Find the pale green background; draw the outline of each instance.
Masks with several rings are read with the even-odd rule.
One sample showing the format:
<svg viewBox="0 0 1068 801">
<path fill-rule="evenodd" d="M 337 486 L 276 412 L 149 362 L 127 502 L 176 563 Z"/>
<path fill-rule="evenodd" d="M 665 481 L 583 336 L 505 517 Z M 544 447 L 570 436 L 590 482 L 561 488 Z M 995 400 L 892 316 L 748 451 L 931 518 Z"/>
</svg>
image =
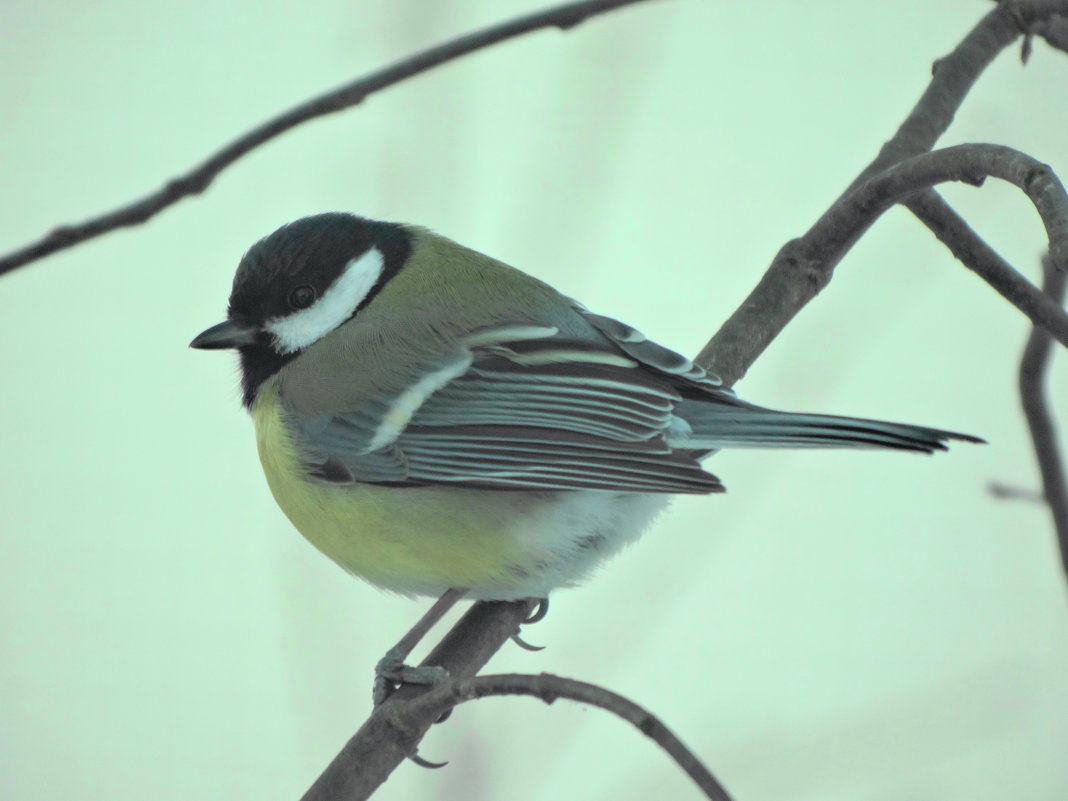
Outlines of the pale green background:
<svg viewBox="0 0 1068 801">
<path fill-rule="evenodd" d="M 273 504 L 258 468 L 249 420 L 239 407 L 233 358 L 186 350 L 190 337 L 222 317 L 235 262 L 254 240 L 295 217 L 332 208 L 424 224 L 518 266 L 692 354 L 749 291 L 781 243 L 804 230 L 892 133 L 941 57 L 990 6 L 973 0 L 886 3 L 681 1 L 643 4 L 564 33 L 544 32 L 465 59 L 275 141 L 228 171 L 208 193 L 138 227 L 61 254 L 0 280 L 2 525 L 0 556 L 0 796 L 12 799 L 296 799 L 367 715 L 371 665 L 423 607 L 353 581 L 299 538 Z M 1065 595 L 1045 511 L 1035 503 L 994 501 L 983 489 L 991 479 L 1033 488 L 1037 480 L 1013 385 L 1026 321 L 953 260 L 909 214 L 894 210 L 850 254 L 830 288 L 777 341 L 738 389 L 764 405 L 914 421 L 976 433 L 991 442 L 929 459 L 900 454 L 727 452 L 709 462 L 731 493 L 678 501 L 646 537 L 581 590 L 557 593 L 549 619 L 526 634 L 546 652 L 504 648 L 492 670 L 550 671 L 603 683 L 653 709 L 705 758 L 740 801 L 799 799 L 1050 799 L 1068 794 L 1068 635 Z M 0 250 L 142 194 L 276 110 L 434 42 L 537 6 L 512 0 L 325 2 L 6 2 L 0 32 Z M 650 743 L 599 711 L 513 698 L 467 706 L 425 740 L 424 755 L 453 762 L 438 773 L 403 765 L 380 793 L 381 799 L 631 799 L 696 797 L 693 788 Z M 1068 175 L 1068 59 L 1038 43 L 1030 66 L 1005 53 L 969 99 L 946 141 L 998 141 L 1026 150 Z M 1003 253 L 1033 277 L 1043 235 L 1035 213 L 1015 190 L 995 184 L 945 191 Z M 1053 388 L 1068 398 L 1063 358 Z"/>
</svg>

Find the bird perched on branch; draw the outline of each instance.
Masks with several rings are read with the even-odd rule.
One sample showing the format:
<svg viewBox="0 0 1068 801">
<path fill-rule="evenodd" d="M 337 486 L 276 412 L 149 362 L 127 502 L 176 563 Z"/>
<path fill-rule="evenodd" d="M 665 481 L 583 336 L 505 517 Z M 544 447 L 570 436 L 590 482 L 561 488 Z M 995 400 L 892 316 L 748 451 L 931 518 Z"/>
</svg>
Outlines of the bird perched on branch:
<svg viewBox="0 0 1068 801">
<path fill-rule="evenodd" d="M 203 349 L 235 348 L 240 355 L 244 404 L 254 420 L 259 454 L 270 489 L 285 514 L 309 541 L 348 572 L 396 593 L 440 596 L 451 588 L 477 599 L 545 598 L 552 589 L 578 583 L 601 561 L 635 539 L 675 493 L 720 493 L 724 486 L 700 464 L 712 451 L 730 447 L 818 447 L 879 448 L 926 452 L 945 449 L 945 441 L 972 437 L 920 426 L 764 409 L 738 399 L 718 378 L 617 320 L 594 313 L 535 278 L 422 228 L 330 212 L 297 220 L 254 244 L 237 267 L 226 321 L 197 335 L 190 346 Z"/>
</svg>

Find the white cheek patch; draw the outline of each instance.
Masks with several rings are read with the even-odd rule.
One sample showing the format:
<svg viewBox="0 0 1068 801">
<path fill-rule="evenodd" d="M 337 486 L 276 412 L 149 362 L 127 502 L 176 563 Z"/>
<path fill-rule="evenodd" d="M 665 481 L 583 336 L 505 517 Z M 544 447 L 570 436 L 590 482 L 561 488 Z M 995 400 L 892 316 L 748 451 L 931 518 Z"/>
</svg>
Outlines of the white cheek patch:
<svg viewBox="0 0 1068 801">
<path fill-rule="evenodd" d="M 267 322 L 264 328 L 275 337 L 275 350 L 284 354 L 295 352 L 321 339 L 347 320 L 376 285 L 383 272 L 384 260 L 380 250 L 372 248 L 361 256 L 349 262 L 343 272 L 317 301 L 310 307 Z"/>
</svg>

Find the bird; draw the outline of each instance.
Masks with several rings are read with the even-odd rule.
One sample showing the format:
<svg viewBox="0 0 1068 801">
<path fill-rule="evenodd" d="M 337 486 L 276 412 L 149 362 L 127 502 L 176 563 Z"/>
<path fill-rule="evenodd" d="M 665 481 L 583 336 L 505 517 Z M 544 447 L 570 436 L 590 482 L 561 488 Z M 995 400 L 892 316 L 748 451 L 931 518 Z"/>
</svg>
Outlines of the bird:
<svg viewBox="0 0 1068 801">
<path fill-rule="evenodd" d="M 703 458 L 730 447 L 867 448 L 924 452 L 944 451 L 949 440 L 981 441 L 974 437 L 935 428 L 846 417 L 776 411 L 743 401 L 715 375 L 614 318 L 595 313 L 537 278 L 422 227 L 374 220 L 343 212 L 328 212 L 291 221 L 251 246 L 237 265 L 225 321 L 200 333 L 189 345 L 198 349 L 236 349 L 239 355 L 243 406 L 250 412 L 266 481 L 280 508 L 303 536 L 346 571 L 386 590 L 409 596 L 461 595 L 476 600 L 547 599 L 551 591 L 580 583 L 601 563 L 635 540 L 676 494 L 711 494 L 725 491 L 720 480 L 701 466 Z"/>
</svg>

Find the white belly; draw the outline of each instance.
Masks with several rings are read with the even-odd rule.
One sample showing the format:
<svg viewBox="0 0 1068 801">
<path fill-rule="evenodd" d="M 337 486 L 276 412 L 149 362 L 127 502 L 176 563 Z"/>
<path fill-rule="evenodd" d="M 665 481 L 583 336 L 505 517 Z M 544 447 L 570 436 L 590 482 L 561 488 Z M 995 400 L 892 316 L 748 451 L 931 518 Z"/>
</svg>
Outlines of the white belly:
<svg viewBox="0 0 1068 801">
<path fill-rule="evenodd" d="M 575 491 L 556 494 L 551 503 L 547 503 L 516 523 L 509 535 L 524 555 L 511 569 L 515 582 L 509 587 L 472 588 L 471 596 L 475 598 L 505 600 L 528 597 L 546 597 L 551 589 L 579 584 L 601 563 L 638 538 L 674 497 L 666 494 L 645 494 Z"/>
</svg>

